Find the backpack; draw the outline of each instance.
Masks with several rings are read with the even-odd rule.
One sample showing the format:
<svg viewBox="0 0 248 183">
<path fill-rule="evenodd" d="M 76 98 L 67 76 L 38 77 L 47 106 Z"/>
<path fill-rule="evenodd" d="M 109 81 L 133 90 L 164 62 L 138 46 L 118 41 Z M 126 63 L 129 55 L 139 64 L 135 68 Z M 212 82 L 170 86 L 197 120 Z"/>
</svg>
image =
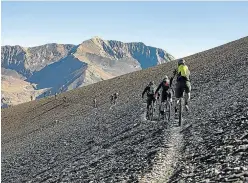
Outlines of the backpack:
<svg viewBox="0 0 248 183">
<path fill-rule="evenodd" d="M 151 86 L 150 86 L 148 91 L 147 94 L 150 95 L 154 95 L 155 93 L 155 86 L 153 85 Z"/>
</svg>

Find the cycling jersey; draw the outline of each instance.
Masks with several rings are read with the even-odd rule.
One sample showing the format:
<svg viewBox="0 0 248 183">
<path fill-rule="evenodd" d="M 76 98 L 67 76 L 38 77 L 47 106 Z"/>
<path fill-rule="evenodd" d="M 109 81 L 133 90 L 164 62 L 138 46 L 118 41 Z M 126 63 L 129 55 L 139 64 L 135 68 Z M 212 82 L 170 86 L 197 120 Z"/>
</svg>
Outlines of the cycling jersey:
<svg viewBox="0 0 248 183">
<path fill-rule="evenodd" d="M 177 73 L 178 75 L 177 80 L 179 81 L 184 80 L 189 81 L 190 80 L 189 76 L 190 78 L 190 72 L 187 66 L 185 65 L 180 65 L 178 68 Z"/>
</svg>

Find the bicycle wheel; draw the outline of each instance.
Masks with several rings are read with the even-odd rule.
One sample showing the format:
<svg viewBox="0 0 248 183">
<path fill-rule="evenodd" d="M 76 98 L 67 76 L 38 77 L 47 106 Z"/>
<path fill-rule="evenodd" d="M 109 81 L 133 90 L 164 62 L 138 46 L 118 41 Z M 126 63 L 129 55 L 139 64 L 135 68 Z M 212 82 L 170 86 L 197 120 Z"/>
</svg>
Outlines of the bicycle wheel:
<svg viewBox="0 0 248 183">
<path fill-rule="evenodd" d="M 160 117 L 161 113 L 160 115 L 161 107 L 161 103 L 159 104 L 158 117 L 158 121 L 160 121 Z"/>
<path fill-rule="evenodd" d="M 154 108 L 154 104 L 153 101 L 150 107 L 150 119 L 152 122 L 153 118 Z"/>
<path fill-rule="evenodd" d="M 179 126 L 181 126 L 182 122 L 182 112 L 183 108 L 182 101 L 182 96 L 179 101 Z"/>
<path fill-rule="evenodd" d="M 161 116 L 163 117 L 161 118 L 164 122 L 166 118 L 165 117 L 165 103 L 163 102 L 161 102 L 159 112 L 159 121 Z M 163 111 L 162 115 L 161 112 L 161 111 Z"/>
<path fill-rule="evenodd" d="M 164 111 L 165 117 L 166 120 L 169 121 L 170 121 L 171 111 L 171 103 L 168 101 L 166 101 L 166 106 Z"/>
<path fill-rule="evenodd" d="M 162 119 L 165 123 L 166 116 L 165 115 L 165 105 L 166 105 L 164 101 L 162 104 L 162 110 L 160 111 L 163 111 L 162 118 Z"/>
<path fill-rule="evenodd" d="M 151 108 L 152 104 L 150 105 L 149 105 L 147 113 L 147 119 L 150 120 L 151 120 L 151 114 L 152 116 L 151 112 Z"/>
</svg>

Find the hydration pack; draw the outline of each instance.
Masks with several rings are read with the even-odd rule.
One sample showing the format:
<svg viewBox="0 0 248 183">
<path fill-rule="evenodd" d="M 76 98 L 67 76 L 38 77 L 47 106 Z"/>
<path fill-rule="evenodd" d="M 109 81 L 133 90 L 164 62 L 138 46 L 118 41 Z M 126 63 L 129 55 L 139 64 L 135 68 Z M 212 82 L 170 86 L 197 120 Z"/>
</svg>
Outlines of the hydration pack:
<svg viewBox="0 0 248 183">
<path fill-rule="evenodd" d="M 151 86 L 150 86 L 148 91 L 147 94 L 150 95 L 154 95 L 155 93 L 155 86 L 153 85 Z"/>
</svg>

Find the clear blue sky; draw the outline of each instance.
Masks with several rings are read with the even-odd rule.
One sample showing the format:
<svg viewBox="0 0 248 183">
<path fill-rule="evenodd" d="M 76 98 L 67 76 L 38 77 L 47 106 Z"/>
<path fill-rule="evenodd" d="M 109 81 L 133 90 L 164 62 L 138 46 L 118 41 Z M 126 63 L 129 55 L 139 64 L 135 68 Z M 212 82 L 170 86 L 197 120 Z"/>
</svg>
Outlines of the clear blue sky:
<svg viewBox="0 0 248 183">
<path fill-rule="evenodd" d="M 45 2 L 2 2 L 2 33 L 1 45 L 10 45 L 33 46 L 54 42 L 59 43 L 65 43 L 78 44 L 85 40 L 95 36 L 99 36 L 104 39 L 118 40 L 125 42 L 143 42 L 147 45 L 158 47 L 164 49 L 176 57 L 181 57 L 202 51 L 248 35 L 248 25 L 247 21 L 248 15 L 248 2 Z"/>
</svg>

